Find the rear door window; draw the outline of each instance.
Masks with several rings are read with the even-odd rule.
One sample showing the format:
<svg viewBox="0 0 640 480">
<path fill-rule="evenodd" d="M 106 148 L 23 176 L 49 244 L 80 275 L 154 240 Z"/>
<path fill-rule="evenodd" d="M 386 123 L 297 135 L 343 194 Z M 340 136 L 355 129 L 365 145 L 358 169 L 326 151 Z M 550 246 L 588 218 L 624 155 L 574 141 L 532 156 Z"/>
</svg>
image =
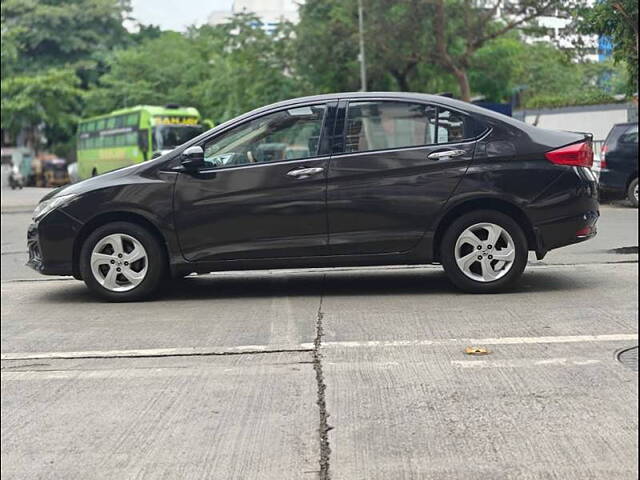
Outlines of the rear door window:
<svg viewBox="0 0 640 480">
<path fill-rule="evenodd" d="M 479 122 L 468 115 L 439 106 L 408 102 L 390 101 L 358 101 L 349 103 L 345 129 L 345 153 L 435 145 L 467 141 L 480 135 L 486 128 Z"/>
</svg>

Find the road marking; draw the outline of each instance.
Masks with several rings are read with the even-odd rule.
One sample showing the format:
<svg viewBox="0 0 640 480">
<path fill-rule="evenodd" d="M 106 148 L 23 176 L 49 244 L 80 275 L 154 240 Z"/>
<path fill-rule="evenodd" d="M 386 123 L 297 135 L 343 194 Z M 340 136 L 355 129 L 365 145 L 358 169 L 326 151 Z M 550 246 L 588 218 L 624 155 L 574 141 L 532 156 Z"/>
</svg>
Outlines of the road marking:
<svg viewBox="0 0 640 480">
<path fill-rule="evenodd" d="M 109 358 L 163 357 L 182 356 L 204 356 L 273 353 L 291 353 L 312 351 L 314 347 L 306 348 L 296 345 L 289 346 L 265 345 L 246 345 L 233 347 L 196 347 L 174 348 L 142 349 L 118 350 L 101 350 L 58 352 L 47 352 L 5 353 L 0 356 L 0 360 L 14 360 L 59 359 Z"/>
<path fill-rule="evenodd" d="M 569 343 L 592 342 L 623 341 L 638 341 L 638 333 L 622 333 L 620 334 L 590 335 L 572 336 L 516 337 L 486 338 L 482 339 L 474 338 L 419 340 L 361 341 L 323 342 L 321 346 L 329 348 L 385 347 L 430 346 L 453 345 L 463 344 L 476 345 L 508 345 L 531 344 Z M 301 346 L 307 346 L 312 344 L 301 344 Z"/>
<path fill-rule="evenodd" d="M 465 369 L 500 368 L 516 368 L 542 366 L 588 366 L 602 363 L 602 360 L 590 359 L 579 359 L 557 358 L 538 360 L 527 359 L 505 360 L 452 360 L 451 365 Z"/>
<path fill-rule="evenodd" d="M 146 349 L 72 351 L 64 352 L 32 352 L 4 353 L 0 356 L 2 360 L 70 359 L 89 358 L 151 357 L 226 355 L 243 354 L 308 352 L 313 351 L 314 343 L 302 343 L 291 345 L 249 345 L 230 347 L 193 347 Z M 471 345 L 508 345 L 594 342 L 638 341 L 638 333 L 621 333 L 619 334 L 571 336 L 521 337 L 514 337 L 471 339 L 467 338 L 451 339 L 418 340 L 376 341 L 356 341 L 322 342 L 322 348 L 403 347 L 424 346 Z"/>
<path fill-rule="evenodd" d="M 87 370 L 40 370 L 18 371 L 4 371 L 0 374 L 2 381 L 38 380 L 93 379 L 98 379 L 117 378 L 118 380 L 136 378 L 157 378 L 194 376 L 198 376 L 202 375 L 202 370 L 198 369 L 174 368 L 164 368 L 142 369 L 121 369 Z"/>
</svg>

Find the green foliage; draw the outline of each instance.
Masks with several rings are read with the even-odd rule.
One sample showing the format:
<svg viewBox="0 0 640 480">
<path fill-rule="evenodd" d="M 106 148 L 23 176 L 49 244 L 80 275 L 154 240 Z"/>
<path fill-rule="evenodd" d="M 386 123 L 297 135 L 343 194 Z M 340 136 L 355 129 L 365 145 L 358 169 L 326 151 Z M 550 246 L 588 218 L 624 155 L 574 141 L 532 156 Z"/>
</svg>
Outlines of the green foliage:
<svg viewBox="0 0 640 480">
<path fill-rule="evenodd" d="M 366 53 L 368 90 L 440 91 L 449 90 L 453 85 L 450 75 L 428 60 L 429 52 L 433 51 L 430 22 L 432 6 L 421 0 L 367 0 L 364 12 L 364 34 Z M 294 67 L 306 88 L 314 92 L 355 91 L 360 89 L 359 65 L 357 0 L 308 0 L 300 7 L 300 21 L 295 28 Z"/>
<path fill-rule="evenodd" d="M 117 46 L 126 45 L 129 37 L 122 23 L 129 9 L 129 0 L 3 0 L 0 11 L 2 26 L 2 128 L 15 137 L 21 130 L 27 132 L 27 141 L 38 148 L 45 139 L 49 147 L 69 141 L 75 127 L 75 120 L 82 112 L 81 89 L 88 89 L 105 70 L 102 60 L 109 51 Z"/>
<path fill-rule="evenodd" d="M 613 95 L 624 93 L 624 81 L 626 77 L 623 67 L 615 65 L 611 62 L 595 63 L 576 63 L 564 52 L 545 44 L 527 46 L 522 51 L 522 56 L 518 62 L 519 66 L 514 76 L 519 85 L 523 87 L 523 99 L 524 106 L 534 108 L 545 106 L 553 107 L 584 104 L 607 103 L 613 101 Z"/>
<path fill-rule="evenodd" d="M 100 80 L 98 87 L 88 93 L 86 114 L 96 114 L 119 108 L 141 104 L 165 104 L 171 102 L 197 107 L 205 117 L 212 118 L 216 124 L 259 106 L 297 95 L 296 82 L 287 71 L 288 67 L 281 52 L 289 40 L 290 32 L 277 32 L 272 36 L 265 32 L 256 18 L 248 15 L 238 15 L 228 24 L 213 27 L 207 26 L 192 29 L 185 35 L 175 32 L 165 32 L 136 46 L 115 52 L 107 61 L 109 71 Z"/>
<path fill-rule="evenodd" d="M 129 9 L 129 0 L 2 0 L 1 11 L 3 39 L 5 28 L 20 52 L 20 67 L 21 71 L 38 70 L 51 67 L 56 68 L 84 60 L 97 51 L 106 50 L 123 43 L 122 39 L 127 37 L 127 33 L 123 25 L 123 21 Z"/>
<path fill-rule="evenodd" d="M 32 144 L 67 154 L 73 150 L 73 135 L 77 119 L 133 105 L 177 103 L 197 107 L 205 118 L 211 118 L 216 124 L 261 105 L 300 95 L 359 90 L 358 33 L 357 0 L 308 0 L 301 7 L 298 25 L 282 24 L 276 32 L 267 32 L 254 15 L 238 14 L 226 25 L 193 27 L 185 33 L 162 31 L 156 26 L 138 25 L 137 32 L 129 32 L 122 26 L 130 11 L 129 0 L 3 0 L 1 10 L 2 130 L 15 138 L 22 131 Z M 607 34 L 615 40 L 617 63 L 576 63 L 564 52 L 550 45 L 528 45 L 520 39 L 520 29 L 532 26 L 528 23 L 512 28 L 475 10 L 475 3 L 462 0 L 365 0 L 365 40 L 369 90 L 406 90 L 426 92 L 471 92 L 492 101 L 510 101 L 514 92 L 519 90 L 524 106 L 554 106 L 611 101 L 613 95 L 624 92 L 626 84 L 637 70 L 637 51 L 633 58 L 629 25 L 623 28 L 619 17 L 610 17 L 606 6 L 618 3 L 632 9 L 628 1 L 602 1 L 588 16 L 588 30 Z M 516 8 L 540 8 L 539 0 L 525 0 Z M 446 49 L 439 49 L 435 38 L 444 37 Z"/>
<path fill-rule="evenodd" d="M 2 128 L 15 135 L 22 129 L 34 129 L 41 126 L 54 128 L 64 135 L 68 136 L 72 134 L 76 123 L 82 92 L 79 88 L 79 80 L 73 71 L 66 69 L 51 69 L 39 74 L 32 74 L 15 76 L 3 80 L 1 105 L 2 113 Z"/>
<path fill-rule="evenodd" d="M 516 35 L 495 40 L 489 43 L 477 51 L 473 59 L 469 73 L 469 79 L 474 91 L 482 95 L 489 101 L 499 102 L 509 100 L 515 87 L 523 80 L 520 76 L 523 72 L 522 66 L 526 53 L 530 47 L 519 40 Z"/>
<path fill-rule="evenodd" d="M 300 22 L 295 26 L 296 34 L 293 61 L 302 81 L 312 92 L 325 93 L 333 91 L 354 91 L 359 89 L 358 63 L 357 16 L 356 4 L 354 0 L 309 0 L 300 6 Z"/>
<path fill-rule="evenodd" d="M 637 93 L 638 87 L 638 0 L 603 0 L 595 3 L 592 8 L 586 8 L 581 12 L 583 19 L 581 27 L 583 32 L 596 34 L 609 37 L 613 44 L 613 54 L 616 61 L 626 63 L 628 71 L 628 87 L 629 93 Z"/>
</svg>

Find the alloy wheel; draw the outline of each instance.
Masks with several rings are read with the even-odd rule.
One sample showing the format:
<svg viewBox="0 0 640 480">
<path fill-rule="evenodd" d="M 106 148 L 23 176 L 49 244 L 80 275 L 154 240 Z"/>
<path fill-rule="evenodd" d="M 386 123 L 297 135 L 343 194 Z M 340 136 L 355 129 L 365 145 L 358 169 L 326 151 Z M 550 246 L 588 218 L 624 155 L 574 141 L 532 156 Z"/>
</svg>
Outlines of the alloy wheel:
<svg viewBox="0 0 640 480">
<path fill-rule="evenodd" d="M 93 276 L 100 285 L 108 290 L 116 292 L 123 292 L 131 290 L 140 284 L 146 276 L 148 268 L 148 260 L 147 253 L 142 243 L 130 235 L 119 233 L 115 233 L 106 236 L 97 242 L 91 253 L 90 265 Z"/>
<path fill-rule="evenodd" d="M 506 275 L 514 264 L 516 253 L 515 244 L 510 234 L 504 228 L 492 223 L 477 223 L 464 230 L 459 236 L 455 245 L 455 259 L 458 266 L 465 276 L 473 280 L 484 283 L 496 281 Z"/>
</svg>

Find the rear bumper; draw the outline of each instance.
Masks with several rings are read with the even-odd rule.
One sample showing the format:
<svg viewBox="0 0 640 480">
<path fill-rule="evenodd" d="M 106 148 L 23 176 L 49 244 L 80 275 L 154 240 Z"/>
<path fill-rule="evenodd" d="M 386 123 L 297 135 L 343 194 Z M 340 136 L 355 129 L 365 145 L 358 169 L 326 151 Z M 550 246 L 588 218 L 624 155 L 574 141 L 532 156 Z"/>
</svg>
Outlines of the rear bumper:
<svg viewBox="0 0 640 480">
<path fill-rule="evenodd" d="M 597 224 L 600 214 L 597 208 L 587 211 L 580 215 L 563 218 L 558 220 L 540 225 L 535 228 L 538 241 L 538 247 L 536 251 L 539 259 L 550 250 L 573 244 L 578 243 L 591 239 L 597 235 Z"/>
<path fill-rule="evenodd" d="M 582 242 L 593 238 L 597 233 L 597 223 L 600 215 L 596 181 L 591 174 L 580 169 L 575 169 L 575 173 L 565 174 L 555 186 L 557 190 L 551 196 L 542 198 L 537 206 L 539 208 L 537 221 L 533 224 L 536 237 L 536 255 L 540 260 L 548 251 L 568 245 Z"/>
<path fill-rule="evenodd" d="M 74 240 L 82 225 L 80 222 L 59 210 L 55 210 L 41 220 L 30 225 L 27 232 L 27 245 L 29 258 L 26 265 L 44 275 L 73 275 L 73 254 Z"/>
</svg>

